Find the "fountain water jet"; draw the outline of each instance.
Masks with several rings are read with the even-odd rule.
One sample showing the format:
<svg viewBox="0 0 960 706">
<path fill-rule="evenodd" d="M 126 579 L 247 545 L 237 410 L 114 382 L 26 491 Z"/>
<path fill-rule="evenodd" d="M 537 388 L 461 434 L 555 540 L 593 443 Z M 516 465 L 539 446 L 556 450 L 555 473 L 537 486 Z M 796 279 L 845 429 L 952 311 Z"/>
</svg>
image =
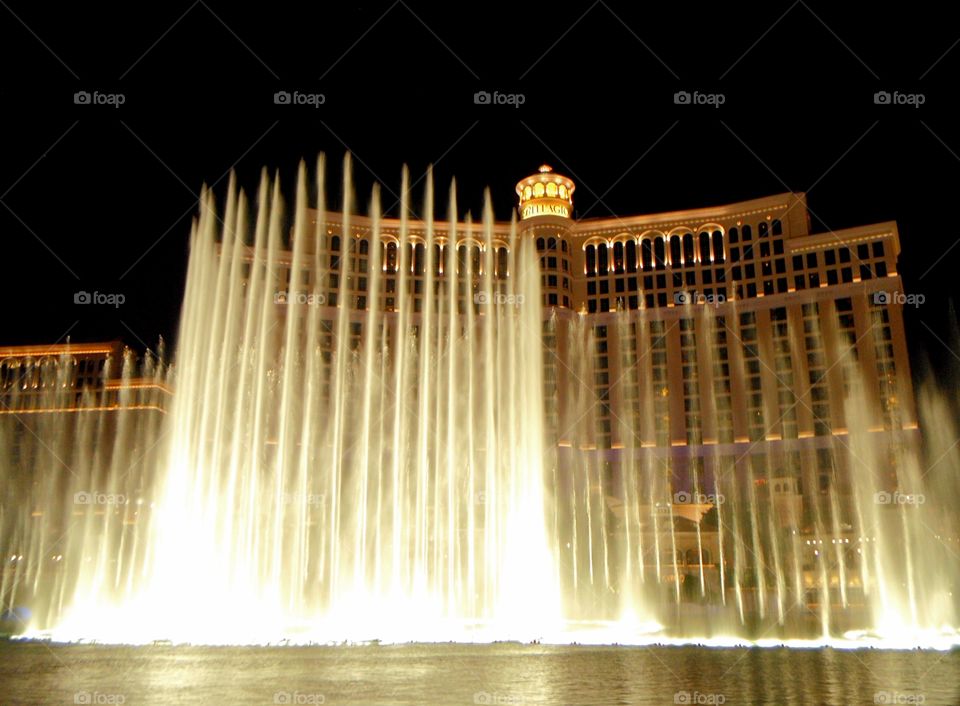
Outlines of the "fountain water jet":
<svg viewBox="0 0 960 706">
<path fill-rule="evenodd" d="M 47 568 L 13 572 L 16 585 L 46 586 L 30 635 L 119 642 L 172 641 L 216 644 L 297 642 L 542 640 L 558 642 L 846 644 L 844 634 L 881 646 L 954 644 L 956 564 L 945 567 L 941 553 L 924 546 L 923 526 L 952 527 L 931 508 L 899 507 L 891 514 L 874 501 L 882 486 L 855 383 L 847 402 L 849 436 L 836 453 L 849 456 L 851 499 L 862 559 L 854 562 L 837 542 L 849 534 L 837 485 L 812 500 L 808 529 L 793 504 L 775 518 L 774 471 L 748 455 L 695 465 L 670 449 L 667 421 L 669 386 L 660 369 L 673 322 L 645 308 L 595 321 L 574 315 L 565 329 L 570 364 L 561 428 L 548 426 L 543 335 L 557 336 L 559 316 L 542 308 L 538 254 L 512 223 L 505 272 L 494 258 L 494 221 L 488 193 L 479 227 L 458 218 L 455 187 L 450 188 L 448 221 L 435 223 L 433 184 L 428 174 L 422 219 L 411 219 L 409 177 L 403 171 L 398 236 L 384 235 L 379 192 L 374 188 L 366 218 L 354 215 L 349 157 L 344 164 L 344 197 L 339 214 L 326 211 L 323 158 L 318 160 L 313 206 L 305 167 L 300 165 L 292 218 L 285 214 L 279 179 L 262 174 L 255 214 L 232 178 L 221 217 L 206 189 L 193 228 L 176 366 L 174 402 L 164 428 L 129 431 L 115 437 L 113 469 L 151 439 L 162 452 L 137 478 L 153 480 L 154 512 L 123 530 L 111 517 L 87 516 L 84 531 L 68 529 L 71 571 L 50 581 Z M 613 351 L 637 400 L 624 416 L 620 467 L 611 471 L 595 434 L 594 356 L 610 328 L 624 345 Z M 729 342 L 731 376 L 742 378 L 768 355 L 745 342 L 737 301 L 722 309 L 686 304 L 681 318 L 706 336 L 703 364 L 714 366 Z M 49 537 L 4 506 L 2 546 L 19 557 Z M 731 416 L 730 388 L 698 386 L 703 414 Z M 713 520 L 689 515 L 677 492 L 714 497 Z M 898 488 L 925 487 L 918 456 L 908 449 Z M 800 329 L 787 326 L 783 350 L 799 349 Z M 103 464 L 93 457 L 77 461 L 89 479 Z M 834 541 L 810 561 L 810 542 Z M 750 422 L 763 431 L 772 421 L 762 413 Z M 817 480 L 803 477 L 808 496 Z M 811 333 L 836 342 L 833 331 Z M 103 481 L 117 484 L 119 469 Z"/>
</svg>

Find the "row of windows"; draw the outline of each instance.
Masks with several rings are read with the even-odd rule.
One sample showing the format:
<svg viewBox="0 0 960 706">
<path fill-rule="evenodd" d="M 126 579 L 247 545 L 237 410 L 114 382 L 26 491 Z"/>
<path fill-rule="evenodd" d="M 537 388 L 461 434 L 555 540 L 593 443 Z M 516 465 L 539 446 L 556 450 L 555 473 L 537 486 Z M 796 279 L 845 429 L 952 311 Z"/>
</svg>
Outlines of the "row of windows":
<svg viewBox="0 0 960 706">
<path fill-rule="evenodd" d="M 718 230 L 711 233 L 701 232 L 696 240 L 692 233 L 670 236 L 668 242 L 663 238 L 641 238 L 639 248 L 636 240 L 617 241 L 610 247 L 605 243 L 589 243 L 584 246 L 585 260 L 585 274 L 589 276 L 605 276 L 611 273 L 646 271 L 690 267 L 700 264 L 721 263 L 725 261 L 722 232 Z"/>
<path fill-rule="evenodd" d="M 831 434 L 830 402 L 826 376 L 828 371 L 824 339 L 820 332 L 820 307 L 816 302 L 802 306 L 801 329 L 794 333 L 789 324 L 786 306 L 769 310 L 772 360 L 766 360 L 759 347 L 760 325 L 755 312 L 743 312 L 739 318 L 739 330 L 736 335 L 742 351 L 742 389 L 749 439 L 798 438 L 798 407 L 806 407 L 812 415 L 815 435 Z M 712 393 L 712 412 L 716 420 L 717 439 L 721 444 L 733 440 L 732 397 L 727 329 L 724 317 L 706 319 L 704 334 L 713 343 L 708 363 L 714 372 L 712 391 L 702 389 L 694 318 L 679 319 L 679 359 L 682 387 L 685 432 L 688 444 L 702 443 L 706 396 Z M 876 354 L 882 404 L 887 412 L 896 412 L 896 380 L 888 310 L 879 306 L 875 312 Z M 658 402 L 661 381 L 666 382 L 667 352 L 665 342 L 659 350 L 651 346 L 646 355 L 652 370 L 651 399 Z M 623 334 L 622 350 L 627 352 L 621 362 L 629 386 L 638 385 L 629 369 L 639 359 L 633 351 L 637 344 L 637 330 L 643 323 L 631 322 Z M 627 387 L 622 394 L 625 410 L 633 415 L 637 428 L 646 422 L 638 416 L 644 408 L 638 387 Z M 842 337 L 852 325 L 852 299 L 843 298 L 836 301 L 838 330 Z M 609 359 L 604 348 L 595 358 L 598 370 L 597 384 L 607 384 L 609 380 Z M 805 355 L 807 370 L 805 380 L 797 381 L 794 374 L 796 352 Z M 776 406 L 768 416 L 764 398 L 765 378 L 770 378 Z"/>
<path fill-rule="evenodd" d="M 601 312 L 624 308 L 635 309 L 642 301 L 647 307 L 676 305 L 688 303 L 719 303 L 732 296 L 737 299 L 786 293 L 796 290 L 861 281 L 888 276 L 889 272 L 884 256 L 883 243 L 878 241 L 872 244 L 872 249 L 863 243 L 858 249 L 865 252 L 856 269 L 850 264 L 851 254 L 848 248 L 822 251 L 825 271 L 818 269 L 819 253 L 815 252 L 793 256 L 792 261 L 794 273 L 792 283 L 787 274 L 787 259 L 783 257 L 743 263 L 739 256 L 730 260 L 739 262 L 728 269 L 733 287 L 713 285 L 725 285 L 727 269 L 721 268 L 672 273 L 669 281 L 666 274 L 644 275 L 642 279 L 622 275 L 613 277 L 615 292 L 627 294 L 607 302 L 588 302 L 589 312 Z M 607 279 L 587 279 L 587 298 L 608 295 L 611 289 Z M 645 290 L 666 289 L 669 282 L 675 293 L 661 295 L 639 292 L 633 297 L 640 283 Z M 739 250 L 732 248 L 731 255 Z"/>
<path fill-rule="evenodd" d="M 76 388 L 99 384 L 103 376 L 106 358 L 67 358 L 65 369 L 63 360 L 58 356 L 49 358 L 24 360 L 20 359 L 6 360 L 0 363 L 0 389 L 36 390 L 58 386 L 62 388 Z"/>
</svg>

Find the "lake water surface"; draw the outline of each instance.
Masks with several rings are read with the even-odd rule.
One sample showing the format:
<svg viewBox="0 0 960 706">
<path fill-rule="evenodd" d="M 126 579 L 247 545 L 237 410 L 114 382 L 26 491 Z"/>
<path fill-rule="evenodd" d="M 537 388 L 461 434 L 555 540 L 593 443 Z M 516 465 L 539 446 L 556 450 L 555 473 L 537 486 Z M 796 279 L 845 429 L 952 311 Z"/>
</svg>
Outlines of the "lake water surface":
<svg viewBox="0 0 960 706">
<path fill-rule="evenodd" d="M 421 645 L 326 647 L 124 647 L 14 642 L 0 642 L 0 704 L 167 704 L 239 705 L 302 704 L 391 705 L 551 704 L 601 706 L 609 704 L 838 704 L 960 704 L 960 650 L 944 652 L 814 649 L 663 647 L 592 647 L 503 644 L 483 645 Z"/>
</svg>

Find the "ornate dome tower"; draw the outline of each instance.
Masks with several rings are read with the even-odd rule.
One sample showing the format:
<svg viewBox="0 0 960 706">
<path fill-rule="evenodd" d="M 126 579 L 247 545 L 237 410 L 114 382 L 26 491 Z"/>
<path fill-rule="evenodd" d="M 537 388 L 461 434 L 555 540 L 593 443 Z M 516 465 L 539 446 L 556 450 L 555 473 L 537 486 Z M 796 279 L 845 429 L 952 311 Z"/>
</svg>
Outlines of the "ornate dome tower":
<svg viewBox="0 0 960 706">
<path fill-rule="evenodd" d="M 520 231 L 524 239 L 534 244 L 538 255 L 543 280 L 542 289 L 543 305 L 570 308 L 572 295 L 570 233 L 574 223 L 572 218 L 574 183 L 567 177 L 554 173 L 549 165 L 544 164 L 539 168 L 538 173 L 521 180 L 515 188 L 519 199 Z"/>
<path fill-rule="evenodd" d="M 539 167 L 538 173 L 521 180 L 516 187 L 516 192 L 519 198 L 519 211 L 521 221 L 533 221 L 539 223 L 544 219 L 556 220 L 558 225 L 568 225 L 572 216 L 574 184 L 570 178 L 554 173 L 549 165 L 545 164 Z M 530 222 L 522 225 L 534 225 Z"/>
</svg>

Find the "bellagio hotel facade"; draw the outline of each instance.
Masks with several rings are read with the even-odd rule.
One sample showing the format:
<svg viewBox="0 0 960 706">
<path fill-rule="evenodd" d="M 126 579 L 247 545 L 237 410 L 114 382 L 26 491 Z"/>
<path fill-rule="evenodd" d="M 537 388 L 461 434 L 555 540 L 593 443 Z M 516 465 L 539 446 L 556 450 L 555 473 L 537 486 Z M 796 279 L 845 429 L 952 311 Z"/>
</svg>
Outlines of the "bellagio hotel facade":
<svg viewBox="0 0 960 706">
<path fill-rule="evenodd" d="M 719 206 L 634 216 L 575 219 L 573 207 L 575 184 L 546 165 L 516 185 L 518 236 L 537 250 L 541 279 L 547 440 L 561 455 L 581 451 L 594 455 L 614 474 L 627 456 L 668 459 L 679 472 L 740 463 L 745 457 L 767 469 L 769 477 L 808 478 L 824 490 L 844 460 L 836 452 L 850 431 L 847 396 L 855 381 L 862 393 L 857 406 L 858 424 L 887 448 L 915 444 L 919 436 L 903 324 L 903 288 L 897 269 L 899 243 L 896 223 L 887 222 L 813 235 L 803 193 L 788 193 Z M 328 213 L 320 254 L 324 272 L 291 274 L 291 252 L 280 253 L 278 289 L 309 288 L 324 295 L 319 312 L 323 344 L 332 351 L 337 312 L 349 314 L 351 344 L 359 344 L 367 308 L 372 222 L 361 216 L 350 217 L 350 234 L 342 233 L 341 214 Z M 409 301 L 414 321 L 423 308 L 427 262 L 442 263 L 451 224 L 434 222 L 434 257 L 426 257 L 423 223 L 407 223 L 410 253 L 399 254 L 400 220 L 384 218 L 380 224 L 383 271 L 379 309 L 388 317 Z M 456 224 L 460 268 L 478 273 L 484 262 L 493 262 L 495 281 L 509 278 L 510 222 L 493 225 L 492 258 L 484 257 L 485 240 L 481 224 Z M 30 347 L 0 350 L 1 370 L 35 354 Z M 460 306 L 483 307 L 467 291 L 460 291 Z M 401 280 L 397 269 L 408 262 L 411 272 Z M 398 292 L 400 280 L 410 287 L 406 298 Z M 780 487 L 798 492 L 798 483 L 787 481 Z"/>
<path fill-rule="evenodd" d="M 899 240 L 895 221 L 812 234 L 804 193 L 786 193 L 725 205 L 635 216 L 576 219 L 573 211 L 574 182 L 545 165 L 516 185 L 518 236 L 535 247 L 540 264 L 548 441 L 562 453 L 577 449 L 592 453 L 615 473 L 626 455 L 671 458 L 675 466 L 695 470 L 748 457 L 767 468 L 770 477 L 807 478 L 824 489 L 838 474 L 847 427 L 848 392 L 858 384 L 857 424 L 889 448 L 917 443 L 918 434 L 903 321 L 903 287 L 897 271 Z M 358 343 L 369 298 L 367 280 L 373 223 L 363 217 L 350 217 L 351 234 L 343 235 L 341 214 L 327 213 L 321 262 L 329 262 L 326 287 L 307 272 L 300 281 L 325 293 L 321 326 L 334 331 L 334 307 L 351 309 L 351 335 Z M 400 220 L 384 218 L 380 224 L 383 270 L 380 310 L 389 315 L 409 300 L 414 318 L 422 311 L 426 262 L 442 263 L 449 238 L 449 222 L 433 222 L 435 257 L 426 257 L 423 223 L 407 223 L 410 254 L 399 254 Z M 481 224 L 456 224 L 459 268 L 479 273 L 484 262 L 493 262 L 495 280 L 509 277 L 510 222 L 493 225 L 493 258 L 486 258 Z M 399 263 L 409 263 L 409 299 L 399 296 Z M 460 307 L 472 305 L 462 287 Z M 593 401 L 583 409 L 584 387 Z M 289 289 L 298 279 L 287 275 Z"/>
</svg>

